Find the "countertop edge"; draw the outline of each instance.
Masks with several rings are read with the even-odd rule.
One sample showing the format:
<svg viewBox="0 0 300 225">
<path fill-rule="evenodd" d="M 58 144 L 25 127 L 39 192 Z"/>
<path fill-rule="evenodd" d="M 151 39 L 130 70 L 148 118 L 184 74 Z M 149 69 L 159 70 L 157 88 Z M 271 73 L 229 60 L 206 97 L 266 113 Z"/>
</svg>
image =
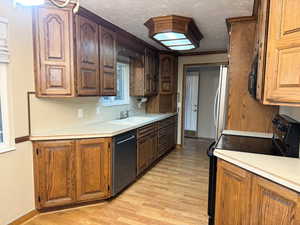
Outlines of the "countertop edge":
<svg viewBox="0 0 300 225">
<path fill-rule="evenodd" d="M 177 113 L 169 113 L 165 115 L 161 114 L 159 117 L 160 118 L 156 118 L 150 121 L 149 121 L 135 125 L 133 125 L 130 127 L 116 131 L 117 132 L 105 133 L 99 133 L 81 134 L 59 135 L 31 135 L 30 137 L 30 141 L 38 141 L 57 140 L 77 139 L 97 138 L 110 138 L 123 133 L 145 126 L 149 124 L 157 122 L 177 115 Z"/>
<path fill-rule="evenodd" d="M 243 162 L 233 157 L 228 156 L 228 154 L 225 154 L 221 152 L 224 150 L 215 150 L 214 152 L 214 156 L 215 156 L 226 161 L 242 168 L 246 170 L 262 177 L 270 180 L 274 182 L 290 189 L 299 193 L 300 193 L 300 185 L 297 184 L 290 180 L 288 180 L 284 178 L 271 173 L 271 172 L 263 170 L 263 169 L 255 167 L 255 166 L 245 162 Z"/>
</svg>

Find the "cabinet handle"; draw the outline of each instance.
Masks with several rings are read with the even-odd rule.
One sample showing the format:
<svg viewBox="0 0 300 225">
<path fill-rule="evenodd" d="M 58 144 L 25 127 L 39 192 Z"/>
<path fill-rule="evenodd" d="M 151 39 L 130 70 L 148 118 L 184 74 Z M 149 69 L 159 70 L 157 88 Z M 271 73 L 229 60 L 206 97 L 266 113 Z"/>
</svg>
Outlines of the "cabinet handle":
<svg viewBox="0 0 300 225">
<path fill-rule="evenodd" d="M 133 134 L 132 136 L 124 140 L 117 142 L 117 145 L 121 144 L 130 140 L 134 139 L 135 137 Z"/>
</svg>

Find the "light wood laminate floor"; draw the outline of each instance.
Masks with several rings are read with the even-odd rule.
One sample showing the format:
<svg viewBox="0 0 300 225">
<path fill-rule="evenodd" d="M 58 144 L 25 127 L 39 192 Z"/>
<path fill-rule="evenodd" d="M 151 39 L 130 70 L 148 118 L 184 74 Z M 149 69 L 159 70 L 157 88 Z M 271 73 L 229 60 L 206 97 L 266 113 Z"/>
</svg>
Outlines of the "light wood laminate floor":
<svg viewBox="0 0 300 225">
<path fill-rule="evenodd" d="M 140 179 L 116 198 L 110 201 L 94 205 L 56 212 L 41 214 L 26 223 L 26 225 L 207 225 L 207 206 L 208 184 L 208 167 L 209 163 L 206 154 L 206 150 L 210 142 L 205 140 L 195 139 L 186 139 L 186 147 L 183 149 L 177 149 L 173 151 Z"/>
</svg>

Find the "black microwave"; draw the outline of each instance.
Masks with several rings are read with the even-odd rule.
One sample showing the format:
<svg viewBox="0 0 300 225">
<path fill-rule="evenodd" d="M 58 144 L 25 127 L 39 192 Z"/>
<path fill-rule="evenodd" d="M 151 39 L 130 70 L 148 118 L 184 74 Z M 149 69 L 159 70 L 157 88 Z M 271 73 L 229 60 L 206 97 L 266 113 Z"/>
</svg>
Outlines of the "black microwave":
<svg viewBox="0 0 300 225">
<path fill-rule="evenodd" d="M 254 58 L 251 68 L 251 70 L 249 74 L 248 81 L 248 90 L 250 95 L 255 99 L 256 99 L 257 82 L 258 65 L 258 53 Z"/>
</svg>

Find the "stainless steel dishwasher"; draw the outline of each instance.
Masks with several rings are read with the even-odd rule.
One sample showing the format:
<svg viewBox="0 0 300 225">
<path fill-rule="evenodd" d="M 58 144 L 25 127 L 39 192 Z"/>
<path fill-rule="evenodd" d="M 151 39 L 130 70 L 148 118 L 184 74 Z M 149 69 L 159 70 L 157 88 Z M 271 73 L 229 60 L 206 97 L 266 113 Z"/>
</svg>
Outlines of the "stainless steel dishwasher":
<svg viewBox="0 0 300 225">
<path fill-rule="evenodd" d="M 112 195 L 114 196 L 120 192 L 130 184 L 136 179 L 137 161 L 137 147 L 136 134 L 136 130 L 134 130 L 117 136 L 113 138 L 113 143 L 112 166 Z"/>
</svg>

